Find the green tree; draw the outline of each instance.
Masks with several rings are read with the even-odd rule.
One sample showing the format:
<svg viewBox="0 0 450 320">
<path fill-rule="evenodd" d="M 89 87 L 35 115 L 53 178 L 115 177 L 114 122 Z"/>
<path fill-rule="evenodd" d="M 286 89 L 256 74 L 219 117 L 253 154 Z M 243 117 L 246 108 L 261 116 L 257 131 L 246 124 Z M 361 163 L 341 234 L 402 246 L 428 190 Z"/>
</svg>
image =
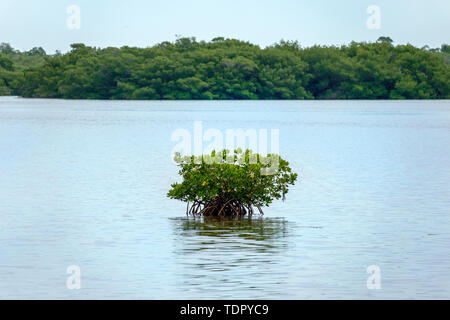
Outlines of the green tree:
<svg viewBox="0 0 450 320">
<path fill-rule="evenodd" d="M 393 42 L 393 41 L 390 37 L 382 36 L 378 38 L 377 42 L 392 44 Z"/>
<path fill-rule="evenodd" d="M 205 155 L 198 157 L 190 156 L 182 157 L 178 153 L 174 159 L 179 163 L 180 169 L 179 173 L 183 178 L 183 182 L 173 184 L 171 189 L 168 193 L 169 198 L 183 201 L 188 203 L 187 214 L 206 216 L 220 216 L 218 217 L 252 215 L 255 207 L 262 214 L 262 208 L 270 205 L 274 199 L 284 199 L 288 192 L 289 186 L 294 184 L 297 179 L 297 174 L 293 173 L 288 162 L 273 154 L 264 157 L 258 154 L 254 154 L 249 150 L 243 151 L 239 149 L 231 153 L 227 151 L 214 151 L 209 155 Z M 274 170 L 269 170 L 276 161 L 278 167 Z M 193 204 L 189 210 L 189 203 Z"/>
</svg>

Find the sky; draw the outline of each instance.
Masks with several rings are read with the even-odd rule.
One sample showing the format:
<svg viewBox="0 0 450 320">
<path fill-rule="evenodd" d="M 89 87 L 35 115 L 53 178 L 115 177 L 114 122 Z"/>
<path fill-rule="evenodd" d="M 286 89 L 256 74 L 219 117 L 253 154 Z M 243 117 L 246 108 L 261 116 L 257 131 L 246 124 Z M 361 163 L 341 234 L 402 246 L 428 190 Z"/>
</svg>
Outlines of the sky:
<svg viewBox="0 0 450 320">
<path fill-rule="evenodd" d="M 26 50 L 41 46 L 50 54 L 58 50 L 65 52 L 69 50 L 72 43 L 83 43 L 94 47 L 123 46 L 147 47 L 165 41 L 174 41 L 177 36 L 188 37 L 194 36 L 199 40 L 209 40 L 218 36 L 241 39 L 265 47 L 281 40 L 297 40 L 304 48 L 315 44 L 326 45 L 338 45 L 347 44 L 352 41 L 376 41 L 379 36 L 389 36 L 398 44 L 410 43 L 419 47 L 427 45 L 434 48 L 450 42 L 450 0 L 444 0 L 243 0 L 165 0 L 161 1 L 141 0 L 0 0 L 0 42 L 10 43 L 15 49 Z M 73 16 L 66 9 L 74 5 L 80 9 L 80 29 L 68 28 L 67 20 Z M 374 16 L 374 11 L 366 12 L 372 4 L 379 8 L 380 16 Z M 374 29 L 373 23 L 368 27 L 368 19 L 379 22 L 379 29 Z"/>
</svg>

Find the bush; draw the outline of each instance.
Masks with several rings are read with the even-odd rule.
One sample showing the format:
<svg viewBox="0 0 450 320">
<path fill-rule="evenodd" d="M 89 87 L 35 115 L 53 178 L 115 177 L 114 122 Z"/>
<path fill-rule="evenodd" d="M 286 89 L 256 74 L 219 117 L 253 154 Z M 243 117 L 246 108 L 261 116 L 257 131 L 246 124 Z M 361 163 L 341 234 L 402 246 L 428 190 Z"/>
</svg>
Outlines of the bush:
<svg viewBox="0 0 450 320">
<path fill-rule="evenodd" d="M 181 168 L 179 173 L 183 178 L 182 183 L 174 183 L 168 194 L 169 198 L 187 202 L 187 215 L 224 217 L 228 216 L 241 217 L 247 215 L 251 216 L 254 212 L 253 206 L 257 208 L 260 214 L 264 214 L 262 208 L 270 205 L 274 199 L 285 199 L 289 185 L 293 185 L 297 178 L 297 174 L 292 172 L 288 162 L 282 159 L 279 155 L 271 154 L 264 157 L 249 150 L 243 151 L 239 149 L 232 154 L 226 150 L 218 152 L 214 151 L 210 155 L 182 157 L 176 153 L 175 160 Z"/>
</svg>

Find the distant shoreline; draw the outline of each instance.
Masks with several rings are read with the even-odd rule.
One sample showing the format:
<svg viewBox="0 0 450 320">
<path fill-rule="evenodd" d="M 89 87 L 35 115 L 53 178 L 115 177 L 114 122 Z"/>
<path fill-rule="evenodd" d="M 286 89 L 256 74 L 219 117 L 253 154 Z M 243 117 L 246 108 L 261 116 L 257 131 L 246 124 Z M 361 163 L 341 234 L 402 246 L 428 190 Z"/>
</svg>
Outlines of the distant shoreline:
<svg viewBox="0 0 450 320">
<path fill-rule="evenodd" d="M 311 102 L 318 101 L 316 102 L 335 101 L 359 101 L 363 102 L 380 101 L 398 102 L 407 101 L 450 101 L 450 98 L 442 99 L 253 99 L 255 100 L 247 99 L 230 99 L 218 100 L 194 99 L 186 100 L 176 99 L 172 100 L 166 99 L 149 99 L 145 100 L 141 99 L 140 100 L 126 99 L 94 99 L 72 98 L 59 98 L 37 97 L 6 96 L 0 96 L 0 100 L 4 98 L 10 98 L 26 100 L 30 100 L 69 101 L 84 101 L 119 102 L 123 101 L 136 102 L 184 102 L 251 102 L 269 101 L 278 102 Z"/>
<path fill-rule="evenodd" d="M 248 42 L 220 37 L 207 42 L 192 38 L 180 38 L 173 43 L 163 42 L 150 48 L 114 47 L 101 49 L 73 43 L 71 52 L 64 54 L 47 55 L 41 47 L 25 52 L 16 51 L 7 44 L 3 44 L 0 49 L 0 95 L 14 95 L 29 98 L 50 98 L 104 100 L 214 100 L 371 100 L 450 99 L 450 46 L 445 44 L 440 48 L 418 48 L 411 45 L 394 45 L 390 37 L 380 37 L 376 43 L 356 42 L 341 46 L 316 46 L 305 48 L 295 41 L 282 41 L 264 49 Z"/>
</svg>

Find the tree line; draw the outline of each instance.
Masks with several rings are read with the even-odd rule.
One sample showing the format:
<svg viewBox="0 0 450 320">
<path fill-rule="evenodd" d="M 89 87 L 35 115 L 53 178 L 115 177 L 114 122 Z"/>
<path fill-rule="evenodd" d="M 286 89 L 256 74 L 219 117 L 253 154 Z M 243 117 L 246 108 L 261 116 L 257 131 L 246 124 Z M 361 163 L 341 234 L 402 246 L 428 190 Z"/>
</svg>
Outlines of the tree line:
<svg viewBox="0 0 450 320">
<path fill-rule="evenodd" d="M 450 98 L 450 46 L 445 44 L 439 49 L 419 48 L 409 45 L 394 45 L 389 37 L 381 37 L 375 43 L 355 42 L 341 46 L 315 46 L 304 48 L 294 41 L 282 41 L 265 48 L 243 41 L 218 37 L 208 42 L 198 41 L 194 38 L 180 38 L 173 42 L 163 42 L 148 48 L 125 47 L 118 48 L 110 47 L 102 49 L 74 43 L 68 53 L 48 55 L 41 47 L 25 52 L 21 52 L 4 43 L 0 45 L 0 95 L 15 95 L 25 97 L 78 99 L 225 99 L 446 99 Z"/>
</svg>

